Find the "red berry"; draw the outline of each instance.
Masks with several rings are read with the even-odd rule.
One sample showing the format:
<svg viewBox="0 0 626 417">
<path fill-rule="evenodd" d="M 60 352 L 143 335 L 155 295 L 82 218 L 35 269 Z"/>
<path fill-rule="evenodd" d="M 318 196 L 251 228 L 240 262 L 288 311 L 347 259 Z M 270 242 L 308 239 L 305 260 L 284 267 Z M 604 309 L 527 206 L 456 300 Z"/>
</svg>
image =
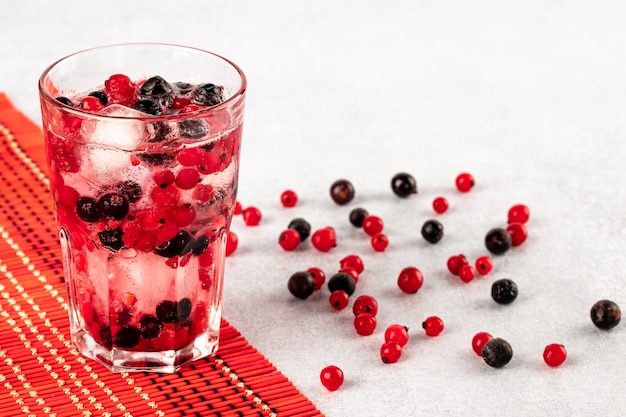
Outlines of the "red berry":
<svg viewBox="0 0 626 417">
<path fill-rule="evenodd" d="M 326 252 L 333 248 L 336 244 L 336 237 L 334 229 L 331 227 L 325 227 L 314 232 L 311 238 L 311 242 L 316 249 L 322 252 Z"/>
<path fill-rule="evenodd" d="M 238 201 L 235 202 L 234 210 L 233 214 L 236 215 L 238 215 L 242 213 L 242 204 Z"/>
<path fill-rule="evenodd" d="M 194 104 L 188 104 L 181 108 L 180 113 L 190 113 L 201 109 L 202 107 L 198 105 Z"/>
<path fill-rule="evenodd" d="M 401 356 L 402 350 L 402 346 L 398 343 L 394 341 L 386 342 L 381 346 L 380 353 L 381 359 L 385 364 L 394 363 L 398 361 Z"/>
<path fill-rule="evenodd" d="M 176 176 L 175 183 L 178 188 L 184 190 L 192 189 L 197 185 L 200 180 L 200 176 L 197 170 L 193 168 L 182 168 Z"/>
<path fill-rule="evenodd" d="M 259 224 L 261 220 L 262 216 L 261 212 L 257 207 L 251 206 L 244 209 L 242 213 L 245 224 L 249 226 L 255 226 Z"/>
<path fill-rule="evenodd" d="M 545 347 L 543 354 L 543 358 L 546 364 L 552 367 L 558 367 L 566 360 L 567 354 L 565 347 L 561 344 L 555 344 L 550 344 Z"/>
<path fill-rule="evenodd" d="M 387 247 L 389 243 L 389 241 L 387 237 L 384 233 L 375 233 L 371 238 L 371 245 L 375 251 L 380 252 L 384 252 Z"/>
<path fill-rule="evenodd" d="M 66 206 L 74 208 L 75 207 L 80 196 L 78 191 L 71 187 L 66 185 L 62 185 L 57 189 L 58 197 L 58 201 L 66 205 Z"/>
<path fill-rule="evenodd" d="M 529 220 L 530 212 L 529 208 L 523 204 L 516 204 L 509 209 L 508 214 L 508 223 L 520 223 L 524 224 Z"/>
<path fill-rule="evenodd" d="M 493 263 L 492 259 L 488 256 L 481 256 L 476 259 L 475 264 L 475 268 L 477 272 L 481 275 L 486 275 L 491 271 L 493 267 Z"/>
<path fill-rule="evenodd" d="M 294 190 L 285 190 L 281 195 L 281 202 L 284 207 L 294 207 L 298 201 L 298 197 Z"/>
<path fill-rule="evenodd" d="M 179 163 L 183 166 L 189 167 L 194 166 L 200 163 L 204 152 L 206 152 L 201 148 L 187 148 L 179 151 L 176 158 Z"/>
<path fill-rule="evenodd" d="M 306 270 L 313 276 L 313 277 L 315 281 L 314 290 L 318 290 L 323 286 L 326 277 L 324 271 L 319 268 L 315 267 L 312 267 Z"/>
<path fill-rule="evenodd" d="M 445 198 L 440 196 L 434 199 L 432 204 L 433 208 L 436 213 L 441 214 L 445 213 L 448 209 L 449 205 L 448 200 Z"/>
<path fill-rule="evenodd" d="M 340 260 L 340 267 L 342 268 L 347 266 L 352 268 L 356 270 L 359 275 L 364 271 L 364 264 L 360 256 L 355 254 L 351 254 L 346 256 Z"/>
<path fill-rule="evenodd" d="M 213 186 L 209 184 L 204 184 L 198 183 L 194 188 L 192 193 L 192 197 L 196 200 L 201 201 L 199 202 L 205 203 L 209 201 L 214 198 L 215 192 Z"/>
<path fill-rule="evenodd" d="M 382 219 L 379 217 L 374 215 L 370 215 L 364 218 L 362 228 L 368 235 L 372 236 L 377 233 L 382 232 L 384 225 Z"/>
<path fill-rule="evenodd" d="M 476 271 L 473 266 L 469 265 L 464 265 L 459 271 L 458 275 L 461 280 L 462 281 L 466 283 L 470 282 L 474 279 L 476 275 Z"/>
<path fill-rule="evenodd" d="M 348 266 L 347 266 L 340 268 L 338 272 L 342 272 L 351 275 L 355 282 L 356 283 L 358 282 L 359 276 L 358 272 L 353 268 Z"/>
<path fill-rule="evenodd" d="M 456 178 L 455 183 L 458 190 L 462 192 L 467 192 L 471 190 L 475 184 L 474 179 L 472 175 L 468 173 L 460 173 Z"/>
<path fill-rule="evenodd" d="M 297 248 L 300 243 L 300 234 L 294 229 L 286 229 L 281 232 L 278 241 L 282 248 L 287 251 L 291 251 Z"/>
<path fill-rule="evenodd" d="M 128 76 L 121 74 L 114 74 L 105 81 L 105 92 L 112 102 L 125 105 L 125 106 L 132 107 L 137 99 L 137 87 Z"/>
<path fill-rule="evenodd" d="M 226 256 L 230 256 L 233 252 L 234 253 L 238 246 L 238 237 L 234 232 L 230 231 L 229 231 L 227 236 L 225 254 Z"/>
<path fill-rule="evenodd" d="M 369 313 L 361 313 L 355 317 L 354 322 L 354 326 L 358 334 L 362 336 L 366 336 L 370 335 L 374 332 L 377 323 L 376 318 L 373 314 Z"/>
<path fill-rule="evenodd" d="M 399 274 L 397 283 L 399 288 L 404 292 L 410 294 L 416 293 L 420 289 L 423 284 L 423 275 L 420 270 L 415 267 L 406 267 Z"/>
<path fill-rule="evenodd" d="M 405 346 L 408 342 L 409 338 L 408 327 L 400 324 L 393 324 L 388 326 L 385 332 L 385 342 L 397 342 L 401 347 Z"/>
<path fill-rule="evenodd" d="M 321 371 L 320 376 L 321 384 L 325 387 L 330 391 L 334 391 L 341 387 L 344 381 L 344 375 L 341 369 L 333 365 L 331 365 L 326 367 Z"/>
<path fill-rule="evenodd" d="M 188 97 L 178 96 L 174 97 L 174 98 L 170 107 L 173 109 L 181 109 L 190 104 L 192 100 Z"/>
<path fill-rule="evenodd" d="M 330 303 L 333 308 L 338 311 L 342 310 L 348 306 L 349 302 L 349 295 L 345 291 L 341 290 L 337 290 L 332 292 L 329 298 Z"/>
<path fill-rule="evenodd" d="M 458 254 L 460 255 L 454 255 L 449 258 L 447 262 L 447 267 L 450 272 L 454 275 L 458 275 L 460 270 L 464 265 L 468 265 L 469 263 L 467 259 L 463 254 Z"/>
<path fill-rule="evenodd" d="M 164 188 L 174 183 L 176 179 L 175 174 L 171 170 L 167 169 L 167 170 L 158 171 L 154 173 L 152 177 L 154 181 L 159 187 Z"/>
<path fill-rule="evenodd" d="M 82 99 L 79 104 L 80 108 L 86 111 L 91 112 L 97 112 L 103 108 L 104 108 L 104 106 L 97 97 L 91 96 L 87 96 Z"/>
<path fill-rule="evenodd" d="M 505 228 L 509 233 L 511 237 L 511 245 L 514 247 L 518 246 L 525 242 L 528 236 L 528 232 L 526 227 L 524 224 L 515 222 L 516 223 L 511 223 Z"/>
<path fill-rule="evenodd" d="M 477 355 L 482 357 L 482 349 L 485 344 L 494 337 L 490 334 L 486 332 L 480 332 L 476 334 L 475 334 L 472 340 L 472 348 L 473 350 Z"/>
<path fill-rule="evenodd" d="M 367 313 L 376 316 L 378 309 L 378 304 L 377 300 L 373 297 L 369 295 L 361 295 L 355 299 L 352 309 L 355 317 L 363 313 Z"/>
<path fill-rule="evenodd" d="M 443 331 L 444 327 L 444 323 L 438 316 L 432 316 L 427 318 L 422 324 L 422 326 L 425 331 L 426 335 L 432 337 L 439 335 Z"/>
<path fill-rule="evenodd" d="M 174 207 L 168 215 L 169 219 L 178 227 L 184 227 L 190 225 L 194 221 L 196 217 L 196 213 L 195 209 L 193 205 L 187 203 Z"/>
</svg>

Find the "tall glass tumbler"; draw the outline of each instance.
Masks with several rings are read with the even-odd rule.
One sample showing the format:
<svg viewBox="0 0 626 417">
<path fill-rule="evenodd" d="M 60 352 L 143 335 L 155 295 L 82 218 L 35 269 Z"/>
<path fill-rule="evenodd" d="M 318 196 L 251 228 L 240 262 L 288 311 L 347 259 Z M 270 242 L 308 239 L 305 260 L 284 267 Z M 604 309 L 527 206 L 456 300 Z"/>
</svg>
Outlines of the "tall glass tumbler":
<svg viewBox="0 0 626 417">
<path fill-rule="evenodd" d="M 217 351 L 220 326 L 226 238 L 235 206 L 246 81 L 244 74 L 235 64 L 215 54 L 193 48 L 162 44 L 123 44 L 94 48 L 68 56 L 47 67 L 39 82 L 42 117 L 49 172 L 50 186 L 55 206 L 66 281 L 72 342 L 78 351 L 116 372 L 137 371 L 174 372 L 187 363 Z"/>
</svg>

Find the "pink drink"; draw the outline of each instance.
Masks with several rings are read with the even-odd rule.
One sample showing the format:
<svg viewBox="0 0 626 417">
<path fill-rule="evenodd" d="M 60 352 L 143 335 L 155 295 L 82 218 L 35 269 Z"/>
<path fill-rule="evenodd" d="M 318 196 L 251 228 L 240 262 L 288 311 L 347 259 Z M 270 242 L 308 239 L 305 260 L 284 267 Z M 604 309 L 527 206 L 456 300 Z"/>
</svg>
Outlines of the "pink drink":
<svg viewBox="0 0 626 417">
<path fill-rule="evenodd" d="M 81 353 L 98 361 L 114 371 L 152 370 L 162 372 L 173 372 L 186 363 L 215 352 L 218 345 L 226 237 L 235 205 L 245 86 L 245 79 L 237 67 L 217 56 L 188 48 L 165 45 L 119 45 L 86 51 L 57 62 L 44 73 L 40 82 L 44 133 L 46 141 L 51 187 L 56 209 L 69 300 L 72 341 Z M 84 72 L 101 81 L 87 84 Z M 118 66 L 101 64 L 101 60 L 116 62 Z"/>
</svg>

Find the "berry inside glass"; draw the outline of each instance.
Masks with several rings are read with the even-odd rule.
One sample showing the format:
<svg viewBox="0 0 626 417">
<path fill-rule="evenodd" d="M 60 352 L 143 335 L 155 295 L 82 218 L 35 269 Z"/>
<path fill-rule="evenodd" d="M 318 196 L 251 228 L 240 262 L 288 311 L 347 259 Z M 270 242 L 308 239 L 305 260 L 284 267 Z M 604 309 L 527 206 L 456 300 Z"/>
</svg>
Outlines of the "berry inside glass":
<svg viewBox="0 0 626 417">
<path fill-rule="evenodd" d="M 63 58 L 46 69 L 39 82 L 43 124 L 51 190 L 55 205 L 67 287 L 72 341 L 78 351 L 116 372 L 139 371 L 174 372 L 187 363 L 215 352 L 218 346 L 226 241 L 235 205 L 246 81 L 239 67 L 222 57 L 192 48 L 160 44 L 125 44 L 91 49 Z"/>
</svg>

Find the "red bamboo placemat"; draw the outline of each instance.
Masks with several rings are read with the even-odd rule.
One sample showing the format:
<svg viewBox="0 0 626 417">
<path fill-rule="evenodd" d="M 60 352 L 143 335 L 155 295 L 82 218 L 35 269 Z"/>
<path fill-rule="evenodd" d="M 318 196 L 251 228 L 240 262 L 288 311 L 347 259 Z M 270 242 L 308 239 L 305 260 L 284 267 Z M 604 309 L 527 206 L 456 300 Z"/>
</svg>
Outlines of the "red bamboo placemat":
<svg viewBox="0 0 626 417">
<path fill-rule="evenodd" d="M 0 95 L 0 416 L 9 416 L 186 416 L 323 416 L 313 404 L 227 321 L 222 319 L 220 350 L 212 357 L 197 361 L 174 374 L 140 373 L 112 373 L 99 364 L 81 356 L 71 347 L 61 258 L 45 167 L 45 154 L 41 130 L 15 108 L 4 94 Z"/>
</svg>

